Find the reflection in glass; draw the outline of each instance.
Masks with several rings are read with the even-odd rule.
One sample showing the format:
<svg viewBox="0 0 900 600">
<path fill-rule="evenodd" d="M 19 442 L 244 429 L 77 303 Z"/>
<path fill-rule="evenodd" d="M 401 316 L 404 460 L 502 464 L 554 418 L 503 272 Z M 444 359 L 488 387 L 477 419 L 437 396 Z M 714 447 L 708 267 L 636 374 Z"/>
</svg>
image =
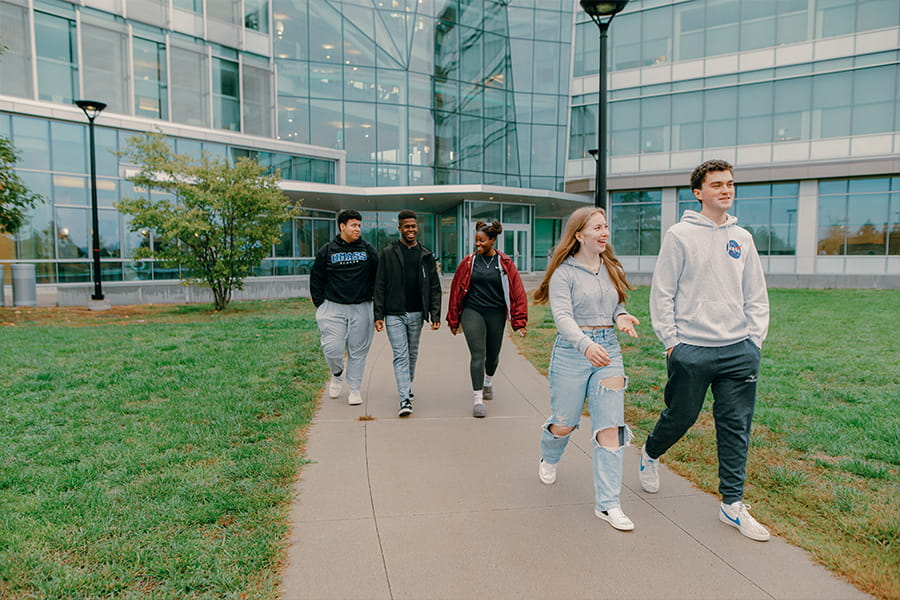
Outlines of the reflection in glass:
<svg viewBox="0 0 900 600">
<path fill-rule="evenodd" d="M 162 43 L 135 37 L 133 41 L 133 60 L 135 96 L 135 115 L 159 119 L 168 119 L 168 100 L 166 58 L 166 45 Z"/>
<path fill-rule="evenodd" d="M 34 11 L 35 40 L 37 59 L 38 83 L 39 99 L 70 105 L 78 94 L 78 65 L 76 24 L 74 20 Z"/>
</svg>

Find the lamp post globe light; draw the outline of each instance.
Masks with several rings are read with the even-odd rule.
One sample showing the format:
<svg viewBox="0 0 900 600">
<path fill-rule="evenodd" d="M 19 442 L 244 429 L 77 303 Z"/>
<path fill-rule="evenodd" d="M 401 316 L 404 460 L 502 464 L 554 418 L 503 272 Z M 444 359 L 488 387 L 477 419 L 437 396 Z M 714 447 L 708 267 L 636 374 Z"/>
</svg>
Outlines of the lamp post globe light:
<svg viewBox="0 0 900 600">
<path fill-rule="evenodd" d="M 606 103 L 607 89 L 607 74 L 606 55 L 607 33 L 613 17 L 624 9 L 629 0 L 606 1 L 594 0 L 580 0 L 581 7 L 599 28 L 600 34 L 599 63 L 598 125 L 597 132 L 597 149 L 588 152 L 596 159 L 594 206 L 605 208 L 609 219 L 606 197 L 607 129 Z"/>
<path fill-rule="evenodd" d="M 75 104 L 83 111 L 89 122 L 89 144 L 90 166 L 91 198 L 92 249 L 94 294 L 90 298 L 95 301 L 104 301 L 104 296 L 102 292 L 101 277 L 99 228 L 97 193 L 95 148 L 94 120 L 107 105 L 102 102 L 90 100 L 76 100 Z"/>
</svg>

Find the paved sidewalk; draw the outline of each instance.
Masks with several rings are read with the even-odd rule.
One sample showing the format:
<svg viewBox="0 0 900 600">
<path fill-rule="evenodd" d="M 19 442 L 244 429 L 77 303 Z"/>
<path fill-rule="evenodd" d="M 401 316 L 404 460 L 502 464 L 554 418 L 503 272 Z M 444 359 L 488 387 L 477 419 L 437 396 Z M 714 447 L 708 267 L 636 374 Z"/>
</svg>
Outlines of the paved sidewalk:
<svg viewBox="0 0 900 600">
<path fill-rule="evenodd" d="M 637 477 L 638 448 L 627 449 L 622 506 L 637 528 L 631 533 L 618 532 L 594 516 L 590 434 L 587 417 L 560 464 L 557 484 L 547 487 L 538 480 L 539 431 L 548 411 L 548 384 L 506 339 L 486 419 L 472 419 L 467 347 L 462 335 L 452 336 L 444 323 L 439 331 L 423 330 L 413 415 L 399 420 L 391 352 L 385 333 L 375 334 L 363 386 L 364 405 L 348 406 L 346 385 L 340 400 L 324 398 L 310 430 L 307 450 L 311 463 L 303 468 L 291 517 L 293 526 L 282 588 L 284 599 L 423 599 L 516 598 L 813 599 L 817 600 L 869 598 L 811 561 L 807 554 L 776 537 L 764 544 L 749 540 L 717 520 L 718 499 L 696 489 L 687 481 L 661 468 L 661 491 L 653 496 L 641 492 Z"/>
</svg>

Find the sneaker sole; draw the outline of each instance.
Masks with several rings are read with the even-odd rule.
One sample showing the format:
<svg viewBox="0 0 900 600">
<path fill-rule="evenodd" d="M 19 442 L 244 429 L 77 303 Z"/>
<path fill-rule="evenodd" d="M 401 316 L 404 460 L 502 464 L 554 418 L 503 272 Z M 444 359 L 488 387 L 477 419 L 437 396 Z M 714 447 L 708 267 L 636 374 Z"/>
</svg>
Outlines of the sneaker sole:
<svg viewBox="0 0 900 600">
<path fill-rule="evenodd" d="M 401 409 L 398 413 L 399 418 L 400 417 L 404 417 L 408 416 L 413 413 L 412 409 Z"/>
<path fill-rule="evenodd" d="M 613 523 L 609 516 L 604 514 L 599 509 L 595 509 L 594 513 L 596 517 L 607 522 L 615 529 L 621 531 L 630 531 L 634 530 L 634 524 L 620 526 Z"/>
<path fill-rule="evenodd" d="M 483 418 L 486 416 L 486 412 L 483 407 L 479 410 L 477 407 L 473 409 L 473 417 L 476 418 Z"/>
<path fill-rule="evenodd" d="M 357 406 L 355 405 L 360 405 L 364 402 L 361 401 L 363 400 L 361 399 L 357 401 L 348 400 L 348 405 Z"/>
<path fill-rule="evenodd" d="M 724 514 L 720 508 L 719 515 L 719 520 L 724 523 L 738 529 L 743 536 L 755 541 L 764 542 L 768 541 L 770 538 L 770 534 L 766 534 L 765 536 L 754 535 L 741 529 L 739 524 L 733 522 Z"/>
</svg>

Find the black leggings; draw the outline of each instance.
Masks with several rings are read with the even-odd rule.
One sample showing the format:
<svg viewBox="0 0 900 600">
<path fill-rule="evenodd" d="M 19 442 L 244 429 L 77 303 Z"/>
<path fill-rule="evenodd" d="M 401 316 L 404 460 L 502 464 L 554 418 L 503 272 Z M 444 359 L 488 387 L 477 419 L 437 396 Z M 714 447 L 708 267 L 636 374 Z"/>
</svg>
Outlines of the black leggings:
<svg viewBox="0 0 900 600">
<path fill-rule="evenodd" d="M 497 369 L 507 315 L 506 308 L 492 309 L 479 309 L 465 308 L 461 315 L 461 323 L 463 331 L 471 356 L 470 369 L 473 390 L 483 390 L 484 375 L 493 376 Z"/>
</svg>

